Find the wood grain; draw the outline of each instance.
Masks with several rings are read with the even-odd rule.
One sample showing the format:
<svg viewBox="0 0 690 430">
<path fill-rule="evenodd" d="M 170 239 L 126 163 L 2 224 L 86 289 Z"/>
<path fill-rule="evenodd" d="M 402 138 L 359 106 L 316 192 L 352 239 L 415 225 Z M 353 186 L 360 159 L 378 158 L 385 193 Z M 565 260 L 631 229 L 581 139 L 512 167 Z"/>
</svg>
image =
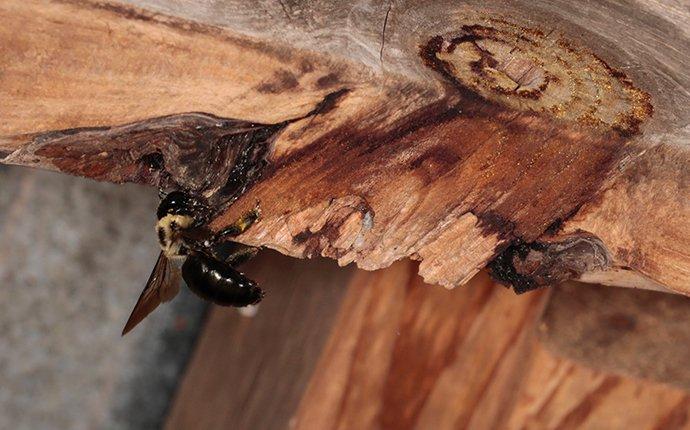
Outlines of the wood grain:
<svg viewBox="0 0 690 430">
<path fill-rule="evenodd" d="M 273 429 L 286 428 L 292 416 L 330 330 L 333 318 L 352 272 L 338 268 L 334 263 L 321 260 L 308 263 L 292 259 L 267 251 L 247 265 L 246 273 L 258 281 L 267 294 L 254 317 L 242 317 L 236 309 L 215 307 L 211 311 L 202 334 L 170 410 L 166 425 L 169 430 L 198 428 L 209 429 Z"/>
<path fill-rule="evenodd" d="M 53 169 L 111 181 L 136 181 L 158 185 L 161 177 L 173 176 L 178 187 L 193 183 L 199 169 L 161 165 L 152 173 L 139 155 L 163 148 L 172 153 L 187 147 L 218 148 L 228 144 L 217 134 L 189 134 L 190 117 L 279 129 L 268 145 L 262 179 L 238 202 L 216 218 L 212 227 L 220 229 L 260 199 L 264 210 L 262 223 L 239 238 L 246 243 L 271 247 L 291 256 L 323 255 L 367 269 L 381 268 L 403 258 L 423 259 L 419 272 L 428 281 L 451 287 L 467 282 L 477 271 L 518 243 L 551 243 L 552 234 L 593 235 L 604 244 L 608 265 L 586 264 L 593 256 L 585 252 L 579 263 L 554 271 L 575 278 L 689 293 L 690 259 L 686 248 L 690 205 L 687 177 L 690 66 L 683 52 L 689 37 L 680 24 L 690 14 L 682 8 L 600 0 L 576 7 L 568 2 L 414 2 L 338 1 L 273 3 L 226 0 L 210 3 L 188 1 L 134 0 L 126 3 L 77 0 L 8 0 L 0 6 L 1 65 L 0 156 L 4 162 Z M 126 132 L 131 128 L 159 132 L 148 147 Z M 179 125 L 159 131 L 161 119 Z M 533 264 L 554 264 L 536 259 Z"/>
<path fill-rule="evenodd" d="M 259 258 L 253 268 L 262 267 L 269 293 L 256 318 L 251 321 L 217 310 L 212 314 L 171 411 L 167 429 L 184 429 L 189 427 L 256 429 L 532 429 L 690 429 L 690 394 L 662 384 L 589 367 L 577 361 L 554 354 L 553 341 L 544 346 L 537 336 L 540 312 L 548 296 L 548 289 L 519 296 L 491 281 L 484 272 L 469 282 L 466 288 L 449 291 L 425 285 L 416 274 L 416 263 L 399 262 L 387 269 L 374 272 L 357 272 L 346 287 L 333 266 L 314 267 L 273 257 Z M 620 359 L 620 350 L 610 349 L 609 363 Z M 316 285 L 319 277 L 326 276 L 330 286 Z M 291 299 L 274 303 L 287 295 Z M 549 322 L 550 331 L 559 329 Z M 327 302 L 318 298 L 329 294 Z M 564 310 L 564 318 L 574 318 Z M 310 290 L 309 295 L 295 293 Z M 660 349 L 649 347 L 647 353 Z"/>
<path fill-rule="evenodd" d="M 622 285 L 665 290 L 664 285 L 687 285 L 690 274 L 690 257 L 687 245 L 690 241 L 690 228 L 681 226 L 690 213 L 690 196 L 686 195 L 687 186 L 690 182 L 690 158 L 684 149 L 690 142 L 690 128 L 685 128 L 683 140 L 676 145 L 661 145 L 648 150 L 642 150 L 634 165 L 629 165 L 605 192 L 597 199 L 585 205 L 564 227 L 564 232 L 582 230 L 591 232 L 602 239 L 626 275 L 643 279 Z M 608 277 L 605 272 L 587 273 L 583 281 L 616 285 L 621 276 Z M 652 219 L 658 220 L 652 223 L 646 221 Z M 632 200 L 640 204 L 631 205 Z"/>
<path fill-rule="evenodd" d="M 575 429 L 674 429 L 689 428 L 690 397 L 686 392 L 659 384 L 591 369 L 553 354 L 537 341 L 535 327 L 546 295 L 544 291 L 518 296 L 492 283 L 484 273 L 476 277 L 465 288 L 447 292 L 425 286 L 415 274 L 414 264 L 396 263 L 392 268 L 370 274 L 359 272 L 351 285 L 333 329 L 295 418 L 294 429 L 431 429 Z"/>
<path fill-rule="evenodd" d="M 505 424 L 505 428 L 566 429 L 625 429 L 629 428 L 654 430 L 667 429 L 690 429 L 690 396 L 686 392 L 660 384 L 613 375 L 590 369 L 567 360 L 555 357 L 540 347 L 535 347 L 529 372 L 521 382 L 518 396 Z"/>
<path fill-rule="evenodd" d="M 298 429 L 400 428 L 453 428 L 457 424 L 470 422 L 485 392 L 492 383 L 502 383 L 497 374 L 519 370 L 525 351 L 528 329 L 536 322 L 544 297 L 543 292 L 516 297 L 509 291 L 495 285 L 484 275 L 474 278 L 466 288 L 451 292 L 426 287 L 415 274 L 413 264 L 399 263 L 384 271 L 370 274 L 359 273 L 349 290 L 330 339 L 301 404 L 296 420 Z M 519 361 L 507 359 L 517 355 Z M 510 395 L 510 389 L 499 394 Z"/>
<path fill-rule="evenodd" d="M 256 123 L 276 122 L 308 112 L 329 90 L 316 87 L 316 81 L 323 76 L 309 59 L 300 56 L 292 58 L 246 38 L 217 28 L 125 6 L 115 2 L 63 1 L 4 1 L 0 7 L 1 66 L 0 88 L 4 102 L 0 110 L 4 122 L 0 126 L 0 135 L 8 136 L 82 127 L 114 126 L 149 118 L 188 112 L 206 112 L 219 116 L 252 118 Z M 242 96 L 275 75 L 294 75 L 300 84 L 300 101 L 286 102 L 290 95 L 275 92 L 257 92 L 249 98 Z M 312 90 L 305 92 L 301 85 L 311 86 Z M 328 73 L 339 70 L 334 63 Z M 313 70 L 305 73 L 301 69 Z"/>
</svg>

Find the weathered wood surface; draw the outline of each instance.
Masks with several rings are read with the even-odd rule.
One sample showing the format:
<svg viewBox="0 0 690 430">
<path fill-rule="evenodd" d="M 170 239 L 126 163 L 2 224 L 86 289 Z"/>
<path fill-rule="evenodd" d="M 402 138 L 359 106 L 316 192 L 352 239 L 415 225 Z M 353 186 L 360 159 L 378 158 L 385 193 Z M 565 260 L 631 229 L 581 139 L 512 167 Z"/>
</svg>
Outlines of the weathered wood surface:
<svg viewBox="0 0 690 430">
<path fill-rule="evenodd" d="M 340 288 L 331 282 L 326 289 L 306 264 L 270 258 L 271 265 L 260 255 L 254 268 L 260 267 L 270 292 L 256 319 L 247 321 L 219 309 L 213 312 L 173 407 L 166 427 L 174 429 L 200 425 L 207 429 L 440 429 L 627 429 L 690 429 L 690 397 L 685 391 L 651 382 L 592 369 L 571 360 L 556 356 L 539 341 L 540 313 L 549 291 L 541 291 L 517 297 L 482 274 L 471 280 L 467 287 L 450 291 L 425 285 L 417 275 L 417 263 L 403 261 L 378 272 L 357 272 L 350 282 L 345 296 L 333 296 L 316 311 L 312 305 L 321 299 L 304 296 L 305 290 L 317 295 Z M 279 315 L 291 315 L 289 324 L 274 326 L 269 322 L 285 320 Z M 292 298 L 270 306 L 273 295 Z M 552 325 L 547 318 L 549 330 L 563 329 Z M 333 276 L 333 265 L 325 272 Z"/>
<path fill-rule="evenodd" d="M 687 367 L 690 341 L 690 298 L 651 291 L 634 291 L 618 288 L 603 288 L 599 285 L 589 285 L 578 283 L 568 283 L 558 287 L 551 295 L 540 325 L 540 341 L 550 350 L 566 356 L 587 366 L 610 372 L 620 373 L 666 383 L 690 391 L 690 371 Z"/>
<path fill-rule="evenodd" d="M 505 253 L 496 273 L 521 288 L 570 278 L 690 293 L 690 197 L 687 174 L 690 107 L 687 8 L 672 2 L 519 2 L 345 2 L 212 2 L 138 0 L 127 4 L 87 1 L 9 0 L 0 4 L 0 157 L 4 162 L 48 168 L 114 182 L 130 181 L 190 188 L 221 200 L 233 173 L 226 168 L 244 152 L 267 157 L 267 166 L 254 160 L 262 179 L 212 224 L 219 229 L 259 199 L 264 219 L 240 239 L 246 243 L 267 246 L 293 256 L 324 255 L 371 270 L 407 257 L 421 260 L 420 273 L 428 282 L 451 286 L 464 283 L 499 254 Z M 219 173 L 200 168 L 208 163 L 226 167 Z"/>
</svg>

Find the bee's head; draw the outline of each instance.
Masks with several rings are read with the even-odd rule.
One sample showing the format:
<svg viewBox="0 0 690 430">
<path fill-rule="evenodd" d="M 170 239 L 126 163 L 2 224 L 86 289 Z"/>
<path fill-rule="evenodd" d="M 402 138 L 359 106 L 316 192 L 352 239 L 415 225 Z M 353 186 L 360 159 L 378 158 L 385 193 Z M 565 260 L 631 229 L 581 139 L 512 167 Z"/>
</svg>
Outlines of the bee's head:
<svg viewBox="0 0 690 430">
<path fill-rule="evenodd" d="M 173 191 L 166 196 L 160 203 L 158 207 L 157 214 L 158 221 L 156 227 L 159 242 L 162 250 L 170 257 L 184 253 L 184 247 L 178 231 L 191 227 L 197 223 L 202 221 L 204 211 L 206 207 L 201 200 L 181 191 Z"/>
</svg>

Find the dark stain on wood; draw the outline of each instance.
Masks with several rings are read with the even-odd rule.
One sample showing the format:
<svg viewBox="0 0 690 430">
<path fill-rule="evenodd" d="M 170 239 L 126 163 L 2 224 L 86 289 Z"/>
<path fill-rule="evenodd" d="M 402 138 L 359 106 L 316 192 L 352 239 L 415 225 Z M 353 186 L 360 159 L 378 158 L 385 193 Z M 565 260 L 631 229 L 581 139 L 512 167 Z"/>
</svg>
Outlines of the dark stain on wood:
<svg viewBox="0 0 690 430">
<path fill-rule="evenodd" d="M 329 73 L 317 79 L 316 83 L 316 87 L 320 89 L 325 89 L 330 88 L 339 84 L 341 79 L 337 73 Z"/>
<path fill-rule="evenodd" d="M 40 157 L 25 164 L 47 164 L 65 172 L 115 182 L 129 181 L 182 188 L 231 201 L 261 176 L 256 195 L 280 196 L 280 201 L 269 203 L 283 213 L 301 210 L 332 198 L 353 195 L 370 203 L 379 224 L 368 233 L 380 239 L 390 232 L 383 230 L 398 215 L 401 204 L 415 194 L 424 196 L 407 221 L 395 228 L 412 230 L 411 239 L 422 240 L 422 235 L 439 225 L 451 213 L 474 213 L 486 235 L 498 234 L 501 239 L 516 240 L 517 246 L 533 243 L 547 230 L 569 218 L 583 204 L 593 198 L 622 158 L 629 136 L 614 127 L 603 129 L 588 122 L 556 119 L 553 113 L 514 109 L 469 88 L 453 74 L 452 65 L 438 57 L 439 52 L 451 50 L 465 38 L 479 44 L 493 29 L 468 26 L 448 41 L 442 36 L 433 37 L 419 51 L 425 64 L 445 78 L 445 97 L 391 123 L 389 110 L 381 106 L 325 134 L 312 143 L 266 165 L 265 156 L 275 137 L 294 119 L 278 124 L 260 124 L 202 114 L 185 114 L 156 118 L 125 126 L 70 130 L 33 136 L 25 157 Z M 296 75 L 284 68 L 257 90 L 267 92 L 289 91 L 299 85 Z M 306 116 L 330 113 L 351 90 L 346 87 L 330 93 Z M 308 255 L 317 254 L 337 238 L 330 228 L 310 235 Z M 400 102 L 419 97 L 420 88 L 406 85 L 389 89 Z M 489 52 L 483 52 L 482 67 L 498 64 Z M 136 19 L 164 19 L 118 9 L 117 14 L 136 13 Z M 320 77 L 321 85 L 331 84 L 338 78 L 335 74 Z M 306 233 L 296 236 L 296 243 L 305 243 Z M 391 194 L 404 182 L 407 188 Z M 427 225 L 413 225 L 418 217 Z M 224 224 L 222 213 L 215 225 Z"/>
<path fill-rule="evenodd" d="M 271 79 L 263 82 L 256 86 L 256 90 L 261 93 L 277 94 L 283 92 L 293 90 L 299 86 L 299 81 L 292 72 L 283 69 L 276 71 Z"/>
<path fill-rule="evenodd" d="M 478 25 L 465 25 L 460 28 L 466 33 L 461 36 L 452 38 L 446 50 L 449 53 L 453 53 L 458 45 L 465 43 L 469 44 L 475 53 L 479 56 L 479 60 L 470 62 L 471 71 L 483 80 L 489 81 L 493 80 L 492 76 L 487 73 L 487 70 L 494 70 L 503 71 L 503 65 L 493 56 L 491 52 L 481 47 L 477 42 L 484 40 L 502 41 L 501 39 L 493 36 L 490 27 Z M 517 91 L 522 87 L 528 73 L 522 73 L 518 75 L 505 74 L 515 82 L 514 88 L 507 88 L 495 84 L 491 85 L 491 89 L 495 92 L 500 94 L 533 99 L 539 99 L 548 85 L 549 80 L 547 75 L 542 81 L 539 87 L 529 90 Z M 435 60 L 433 67 L 438 67 L 440 59 L 435 58 L 436 54 L 432 54 Z M 449 73 L 453 67 L 448 67 L 448 63 L 442 62 Z M 425 58 L 430 59 L 430 53 L 425 53 Z"/>
<path fill-rule="evenodd" d="M 489 263 L 489 271 L 492 277 L 501 283 L 513 287 L 514 291 L 519 294 L 542 287 L 555 285 L 570 279 L 577 278 L 587 271 L 607 269 L 611 264 L 611 259 L 603 243 L 593 235 L 580 233 L 547 241 L 527 243 L 518 240 L 510 245 Z"/>
<path fill-rule="evenodd" d="M 87 127 L 62 130 L 16 137 L 29 142 L 19 150 L 5 154 L 6 162 L 51 168 L 70 174 L 118 183 L 129 182 L 147 184 L 164 188 L 182 189 L 204 195 L 214 204 L 231 203 L 259 178 L 267 163 L 266 154 L 276 138 L 289 123 L 330 111 L 349 90 L 345 88 L 327 94 L 313 110 L 305 115 L 275 124 L 263 124 L 199 113 L 188 113 L 165 116 L 123 125 L 108 127 Z"/>
<path fill-rule="evenodd" d="M 512 235 L 516 228 L 515 222 L 494 210 L 489 209 L 475 214 L 478 218 L 478 225 L 486 235 L 497 234 L 500 239 L 508 239 L 512 238 Z M 518 238 L 518 242 L 522 241 Z"/>
<path fill-rule="evenodd" d="M 690 414 L 690 397 L 685 396 L 654 426 L 653 430 L 682 429 L 688 422 L 688 418 Z"/>
<path fill-rule="evenodd" d="M 558 218 L 552 222 L 553 223 L 549 225 L 545 231 L 545 234 L 550 235 L 554 235 L 561 231 L 564 225 L 564 220 L 560 218 Z"/>
<path fill-rule="evenodd" d="M 339 101 L 349 93 L 352 91 L 348 88 L 342 88 L 340 89 L 329 93 L 317 104 L 313 110 L 304 117 L 320 115 L 327 113 L 331 111 L 336 108 Z"/>
<path fill-rule="evenodd" d="M 369 203 L 377 215 L 378 225 L 384 225 L 399 213 L 395 208 L 378 209 L 376 196 L 398 187 L 402 180 L 414 180 L 413 188 L 397 194 L 399 199 L 407 198 L 409 193 L 423 193 L 426 197 L 418 209 L 432 228 L 452 211 L 476 214 L 487 234 L 497 233 L 504 238 L 533 242 L 556 220 L 567 219 L 574 209 L 591 199 L 620 158 L 625 141 L 619 134 L 554 119 L 544 114 L 514 111 L 466 91 L 458 95 L 459 87 L 449 85 L 447 97 L 391 124 L 373 128 L 356 119 L 326 134 L 313 143 L 266 166 L 262 158 L 275 138 L 287 124 L 299 118 L 272 125 L 220 118 L 204 114 L 184 114 L 152 119 L 129 125 L 105 128 L 69 130 L 34 136 L 27 155 L 40 157 L 58 169 L 69 173 L 116 182 L 130 181 L 158 185 L 169 179 L 173 186 L 217 195 L 225 201 L 242 193 L 250 182 L 262 175 L 257 190 L 280 191 L 280 201 L 268 203 L 288 212 L 341 196 L 354 195 Z M 306 117 L 331 112 L 351 90 L 344 88 L 327 94 Z M 314 234 L 305 251 L 315 256 L 337 237 L 327 229 Z M 161 160 L 151 160 L 151 152 L 161 153 Z M 402 88 L 400 98 L 404 99 L 410 89 Z M 371 178 L 377 178 L 374 190 L 369 185 Z M 393 161 L 407 158 L 407 164 Z M 371 234 L 385 234 L 373 228 Z"/>
<path fill-rule="evenodd" d="M 554 288 L 551 298 L 543 314 L 540 333 L 541 340 L 550 350 L 593 369 L 627 375 L 673 385 L 684 390 L 690 389 L 690 372 L 687 366 L 687 346 L 690 341 L 690 298 L 660 292 L 621 288 L 605 288 L 601 286 L 570 282 Z"/>
<path fill-rule="evenodd" d="M 164 159 L 162 153 L 155 151 L 157 152 L 151 152 L 146 154 L 141 157 L 141 162 L 145 165 L 150 169 L 155 171 L 159 171 L 164 169 L 165 164 Z"/>
<path fill-rule="evenodd" d="M 493 103 L 468 88 L 457 80 L 450 71 L 453 68 L 448 63 L 438 58 L 437 54 L 443 50 L 445 42 L 443 36 L 438 35 L 433 37 L 425 44 L 420 47 L 420 56 L 424 64 L 431 69 L 438 73 L 445 78 L 447 82 L 453 84 L 456 88 L 468 102 L 480 102 Z M 460 40 L 455 38 L 456 42 L 447 47 L 448 51 L 452 53 Z M 477 37 L 469 35 L 465 35 L 468 41 L 474 41 Z"/>
<path fill-rule="evenodd" d="M 165 188 L 176 188 L 204 194 L 213 201 L 224 202 L 233 199 L 257 178 L 265 164 L 264 158 L 271 143 L 286 124 L 265 125 L 195 113 L 167 116 L 115 127 L 73 129 L 41 134 L 29 137 L 32 143 L 14 157 L 38 157 L 40 163 L 51 165 L 63 172 L 114 182 L 132 182 L 145 183 Z"/>
<path fill-rule="evenodd" d="M 515 112 L 492 103 L 465 100 L 457 105 L 451 97 L 400 120 L 392 125 L 378 129 L 363 128 L 356 120 L 328 133 L 312 144 L 275 161 L 267 170 L 262 183 L 265 188 L 291 190 L 282 195 L 284 208 L 293 210 L 328 198 L 351 194 L 359 195 L 369 179 L 376 176 L 378 190 L 370 188 L 369 193 L 375 195 L 396 187 L 405 177 L 416 177 L 422 182 L 420 188 L 407 190 L 398 196 L 405 199 L 410 192 L 425 192 L 429 202 L 443 202 L 443 208 L 432 208 L 437 214 L 425 212 L 430 222 L 439 222 L 451 210 L 461 207 L 477 216 L 487 228 L 487 233 L 500 231 L 502 236 L 516 236 L 527 242 L 535 241 L 556 219 L 566 219 L 573 210 L 592 197 L 620 158 L 624 140 L 615 133 L 606 133 L 528 112 Z M 398 164 L 390 160 L 409 159 L 408 164 Z M 483 194 L 474 193 L 475 189 L 483 189 Z"/>
<path fill-rule="evenodd" d="M 284 127 L 285 123 L 281 124 L 262 126 L 239 138 L 234 135 L 227 135 L 222 138 L 222 145 L 229 147 L 238 145 L 238 141 L 243 141 L 240 150 L 231 162 L 231 169 L 226 182 L 218 194 L 223 197 L 225 204 L 230 203 L 246 191 L 260 176 L 268 163 L 266 158 L 273 141 Z"/>
</svg>

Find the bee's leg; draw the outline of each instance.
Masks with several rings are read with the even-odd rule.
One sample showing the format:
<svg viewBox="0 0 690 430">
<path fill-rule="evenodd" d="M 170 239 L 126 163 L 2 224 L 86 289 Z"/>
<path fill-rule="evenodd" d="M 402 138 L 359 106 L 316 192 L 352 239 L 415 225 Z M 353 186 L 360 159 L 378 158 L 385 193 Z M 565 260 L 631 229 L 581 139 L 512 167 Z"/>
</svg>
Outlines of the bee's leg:
<svg viewBox="0 0 690 430">
<path fill-rule="evenodd" d="M 255 208 L 247 212 L 243 215 L 234 223 L 225 229 L 213 235 L 212 242 L 215 243 L 222 241 L 224 238 L 237 236 L 245 231 L 257 221 L 260 215 L 260 210 L 257 203 Z"/>
<path fill-rule="evenodd" d="M 226 263 L 232 267 L 235 267 L 244 263 L 255 256 L 258 252 L 260 248 L 250 246 L 246 246 L 242 245 L 241 248 L 229 255 L 225 260 Z"/>
</svg>

